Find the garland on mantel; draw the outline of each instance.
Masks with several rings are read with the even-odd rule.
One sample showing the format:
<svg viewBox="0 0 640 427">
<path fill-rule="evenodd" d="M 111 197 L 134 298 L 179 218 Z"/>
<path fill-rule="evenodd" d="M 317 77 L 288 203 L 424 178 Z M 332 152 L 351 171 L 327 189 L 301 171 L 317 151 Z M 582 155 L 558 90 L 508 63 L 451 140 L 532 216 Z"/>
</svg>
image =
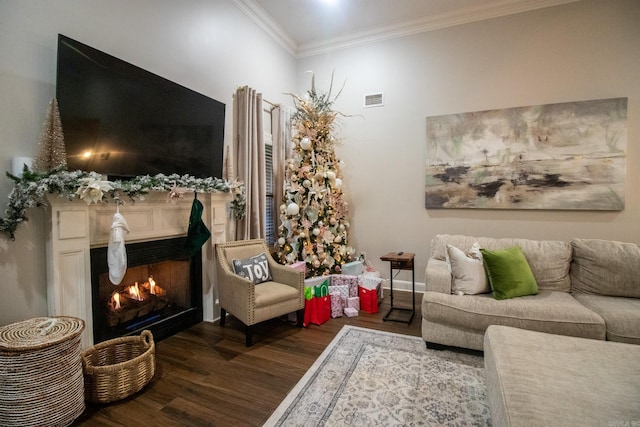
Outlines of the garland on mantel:
<svg viewBox="0 0 640 427">
<path fill-rule="evenodd" d="M 113 202 L 121 205 L 128 201 L 144 200 L 144 195 L 152 191 L 160 191 L 169 192 L 168 199 L 177 199 L 187 192 L 213 193 L 218 192 L 231 192 L 234 197 L 230 205 L 236 219 L 241 219 L 245 216 L 246 202 L 245 185 L 239 181 L 230 181 L 217 178 L 197 178 L 187 175 L 181 176 L 177 174 L 167 175 L 160 174 L 153 176 L 138 176 L 130 180 L 105 181 L 100 174 L 93 172 L 57 170 L 46 173 L 37 173 L 24 166 L 22 177 L 17 177 L 7 172 L 7 176 L 14 181 L 14 189 L 10 192 L 8 205 L 5 211 L 5 217 L 0 218 L 0 231 L 8 233 L 11 239 L 15 241 L 15 232 L 19 224 L 27 220 L 26 209 L 46 205 L 46 194 L 55 194 L 70 200 L 84 200 L 88 204 Z"/>
</svg>

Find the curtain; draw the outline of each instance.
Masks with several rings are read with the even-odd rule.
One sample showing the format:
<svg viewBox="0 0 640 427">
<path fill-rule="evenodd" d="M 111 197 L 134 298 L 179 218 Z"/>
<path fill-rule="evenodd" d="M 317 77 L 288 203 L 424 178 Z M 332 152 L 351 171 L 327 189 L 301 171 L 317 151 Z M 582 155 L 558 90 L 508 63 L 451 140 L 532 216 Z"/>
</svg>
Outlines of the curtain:
<svg viewBox="0 0 640 427">
<path fill-rule="evenodd" d="M 291 121 L 292 117 L 295 112 L 294 108 L 283 105 L 276 105 L 272 111 L 271 119 L 272 121 L 272 138 L 273 149 L 272 153 L 273 171 L 273 196 L 275 212 L 274 219 L 274 230 L 278 230 L 281 225 L 281 221 L 279 211 L 279 207 L 283 200 L 284 196 L 284 191 L 286 160 L 291 158 L 292 144 L 292 126 Z"/>
<path fill-rule="evenodd" d="M 235 148 L 235 158 L 238 178 L 244 182 L 246 189 L 246 214 L 244 219 L 238 221 L 236 227 L 236 240 L 243 240 L 265 237 L 266 199 L 265 162 L 265 152 L 263 128 L 262 101 L 262 94 L 246 86 L 237 89 L 234 100 Z"/>
</svg>

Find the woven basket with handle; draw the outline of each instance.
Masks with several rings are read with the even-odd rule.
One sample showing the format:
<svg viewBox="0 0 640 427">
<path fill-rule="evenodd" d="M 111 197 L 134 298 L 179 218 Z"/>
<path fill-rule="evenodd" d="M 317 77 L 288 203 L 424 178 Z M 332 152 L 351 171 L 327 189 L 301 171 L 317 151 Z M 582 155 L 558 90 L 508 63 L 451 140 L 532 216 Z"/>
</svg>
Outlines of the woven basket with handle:
<svg viewBox="0 0 640 427">
<path fill-rule="evenodd" d="M 110 340 L 99 343 L 83 351 L 81 355 L 84 373 L 85 391 L 85 397 L 88 402 L 107 403 L 125 398 L 139 391 L 153 378 L 155 370 L 155 346 L 152 334 L 149 330 L 144 330 L 140 336 L 123 337 Z"/>
</svg>

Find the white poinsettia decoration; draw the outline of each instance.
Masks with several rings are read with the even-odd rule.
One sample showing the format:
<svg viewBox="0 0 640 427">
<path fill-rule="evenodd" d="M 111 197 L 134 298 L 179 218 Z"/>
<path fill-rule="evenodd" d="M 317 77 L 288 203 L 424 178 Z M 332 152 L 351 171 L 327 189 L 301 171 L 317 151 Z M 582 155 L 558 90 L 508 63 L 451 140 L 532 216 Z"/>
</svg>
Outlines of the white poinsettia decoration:
<svg viewBox="0 0 640 427">
<path fill-rule="evenodd" d="M 100 202 L 103 198 L 105 193 L 113 190 L 112 182 L 91 178 L 83 178 L 79 180 L 81 184 L 75 193 L 79 198 L 83 200 L 88 204 Z"/>
</svg>

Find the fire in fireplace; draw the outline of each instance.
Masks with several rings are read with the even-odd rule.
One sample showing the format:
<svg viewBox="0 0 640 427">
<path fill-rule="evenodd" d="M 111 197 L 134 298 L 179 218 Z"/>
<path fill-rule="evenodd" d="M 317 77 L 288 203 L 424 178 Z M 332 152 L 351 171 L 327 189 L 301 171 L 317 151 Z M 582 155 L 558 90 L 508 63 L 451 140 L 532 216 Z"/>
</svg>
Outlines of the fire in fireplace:
<svg viewBox="0 0 640 427">
<path fill-rule="evenodd" d="M 201 253 L 192 254 L 186 247 L 186 238 L 182 237 L 126 245 L 128 262 L 127 272 L 119 285 L 113 285 L 109 279 L 107 261 L 107 248 L 103 247 L 91 249 L 92 298 L 94 335 L 94 342 L 101 342 L 115 337 L 138 334 L 145 329 L 151 330 L 156 340 L 160 340 L 201 321 L 203 317 L 202 302 L 202 266 Z"/>
</svg>

